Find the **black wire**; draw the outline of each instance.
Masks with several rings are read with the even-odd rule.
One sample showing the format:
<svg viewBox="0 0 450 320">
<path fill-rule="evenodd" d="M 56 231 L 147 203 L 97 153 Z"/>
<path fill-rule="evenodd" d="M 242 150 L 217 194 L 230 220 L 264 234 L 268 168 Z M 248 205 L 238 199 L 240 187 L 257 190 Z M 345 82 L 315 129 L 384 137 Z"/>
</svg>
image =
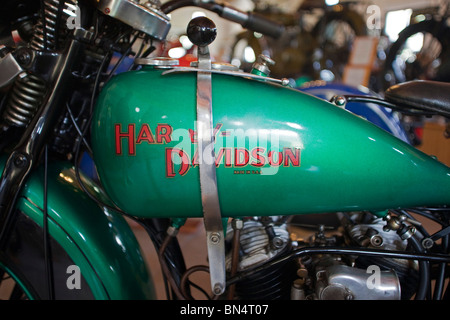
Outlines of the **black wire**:
<svg viewBox="0 0 450 320">
<path fill-rule="evenodd" d="M 175 251 L 171 248 L 167 247 L 164 251 L 164 257 L 168 267 L 170 267 L 170 272 L 169 276 L 172 278 L 181 279 L 184 274 L 180 271 L 185 269 L 185 263 L 182 255 L 180 251 Z M 130 217 L 142 226 L 147 232 L 157 252 L 159 252 L 163 243 L 165 238 L 167 237 L 165 228 L 163 232 L 164 236 L 161 238 L 161 230 L 149 221 L 159 220 L 161 219 L 141 219 L 133 217 Z M 166 296 L 168 300 L 174 299 L 170 293 L 174 293 L 170 289 L 169 279 L 163 271 L 163 276 L 166 293 Z M 177 238 L 173 237 L 171 241 L 179 243 L 178 242 Z M 181 260 L 183 265 L 179 265 Z M 198 289 L 201 291 L 201 288 Z"/>
<path fill-rule="evenodd" d="M 416 295 L 416 299 L 423 300 L 425 296 L 431 298 L 430 267 L 431 269 L 430 263 L 421 261 L 419 265 L 421 275 L 420 277 L 418 293 Z M 445 279 L 447 263 L 445 262 L 438 263 L 438 271 L 433 294 L 433 300 L 438 300 L 442 299 L 443 290 L 445 285 Z M 412 219 L 415 219 L 407 212 L 409 211 L 429 219 L 441 225 L 442 229 L 448 227 L 448 223 L 441 220 L 425 210 L 429 210 L 437 212 L 442 208 L 422 208 L 418 209 L 412 208 L 414 209 L 400 210 L 401 213 Z M 443 253 L 448 253 L 449 235 L 442 236 L 441 248 Z M 416 241 L 411 243 L 418 252 L 426 252 L 422 245 Z M 430 236 L 423 226 L 416 226 L 425 238 L 430 238 Z M 446 208 L 442 210 L 449 210 Z"/>
<path fill-rule="evenodd" d="M 189 280 L 188 283 L 191 286 L 195 288 L 201 292 L 208 300 L 211 300 L 211 298 L 206 290 L 205 290 L 200 286 Z"/>
<path fill-rule="evenodd" d="M 176 296 L 178 300 L 186 300 L 186 298 L 178 285 L 175 280 L 171 275 L 171 273 L 168 265 L 165 258 L 165 251 L 169 244 L 175 236 L 167 234 L 161 246 L 157 252 L 163 274 L 165 274 L 168 281 L 172 290 Z"/>
<path fill-rule="evenodd" d="M 446 208 L 423 208 L 417 209 L 411 208 L 413 209 L 407 209 L 407 211 L 421 215 L 443 226 L 448 226 L 448 222 L 441 221 L 440 219 L 436 217 L 431 213 L 426 212 L 425 210 L 437 212 L 442 211 L 447 211 L 450 209 Z"/>
<path fill-rule="evenodd" d="M 49 300 L 53 300 L 55 296 L 54 287 L 54 276 L 52 260 L 52 253 L 51 249 L 50 236 L 48 226 L 48 206 L 47 202 L 48 198 L 48 147 L 49 146 L 45 145 L 44 150 L 44 189 L 43 220 L 44 254 L 47 285 Z"/>
<path fill-rule="evenodd" d="M 74 116 L 68 103 L 66 103 L 66 107 L 69 114 L 69 116 L 80 138 L 82 138 L 83 142 L 85 146 L 88 150 L 89 154 L 92 155 L 92 150 L 89 144 L 83 135 L 82 132 L 77 123 Z"/>
<path fill-rule="evenodd" d="M 430 262 L 426 260 L 419 260 L 419 274 L 420 272 L 419 281 L 419 286 L 416 293 L 415 300 L 425 300 L 429 294 L 430 282 Z M 407 240 L 415 250 L 420 253 L 424 253 L 425 251 L 420 242 L 414 237 L 412 237 Z"/>
<path fill-rule="evenodd" d="M 93 91 L 91 95 L 90 104 L 90 114 L 92 115 L 94 107 L 95 99 L 99 84 L 101 73 L 102 75 L 103 70 L 106 66 L 106 62 L 107 64 L 109 62 L 111 53 L 107 52 L 104 57 L 98 71 L 94 82 Z M 83 135 L 85 135 L 89 126 L 87 126 L 83 132 Z"/>
<path fill-rule="evenodd" d="M 440 263 L 439 266 L 438 271 L 438 275 L 435 284 L 435 288 L 433 298 L 435 300 L 441 300 L 445 283 L 445 279 L 446 269 L 447 264 L 445 263 Z M 442 244 L 441 244 L 444 251 L 445 252 L 447 252 L 449 243 L 449 235 L 447 235 L 442 238 Z"/>
<path fill-rule="evenodd" d="M 393 212 L 398 215 L 404 214 L 407 217 L 412 220 L 417 221 L 416 219 L 405 210 L 399 210 L 399 212 L 398 212 L 395 210 L 391 210 L 389 211 Z M 415 225 L 414 227 L 421 232 L 423 236 L 429 238 L 430 236 L 429 234 L 422 225 Z"/>
<path fill-rule="evenodd" d="M 110 201 L 111 205 L 104 202 L 100 200 L 89 191 L 86 187 L 83 181 L 82 181 L 79 168 L 80 154 L 82 142 L 85 141 L 85 137 L 90 127 L 92 121 L 95 101 L 99 87 L 100 83 L 100 78 L 106 66 L 110 59 L 111 52 L 107 52 L 104 57 L 98 70 L 94 83 L 90 101 L 90 115 L 84 129 L 81 133 L 80 138 L 76 143 L 75 150 L 75 172 L 77 180 L 80 186 L 87 195 L 90 198 L 100 206 L 107 209 L 116 211 L 125 215 L 127 214 L 116 206 Z M 114 43 L 118 43 L 125 35 L 121 35 Z"/>
<path fill-rule="evenodd" d="M 114 206 L 111 206 L 98 199 L 87 189 L 84 183 L 81 178 L 79 167 L 80 155 L 81 146 L 83 141 L 86 134 L 89 129 L 91 121 L 92 121 L 94 104 L 96 93 L 98 89 L 100 77 L 104 68 L 109 60 L 110 53 L 106 53 L 103 59 L 99 69 L 94 83 L 93 90 L 91 97 L 90 108 L 90 116 L 86 125 L 85 129 L 81 132 L 80 139 L 76 142 L 75 151 L 75 155 L 74 159 L 75 165 L 75 173 L 78 183 L 88 197 L 89 197 L 101 207 L 120 212 L 122 212 L 120 209 Z"/>
<path fill-rule="evenodd" d="M 100 206 L 105 208 L 119 212 L 125 215 L 128 215 L 126 213 L 116 206 L 107 204 L 103 201 L 100 200 L 89 192 L 83 182 L 80 175 L 79 167 L 80 153 L 82 142 L 85 142 L 85 137 L 90 127 L 92 121 L 95 102 L 100 83 L 100 78 L 107 64 L 110 60 L 111 52 L 107 52 L 104 57 L 97 73 L 94 83 L 90 101 L 90 115 L 84 129 L 81 133 L 80 138 L 76 143 L 75 150 L 75 171 L 77 180 L 80 186 L 87 195 Z M 138 32 L 130 43 L 127 49 L 120 59 L 113 68 L 106 79 L 105 83 L 111 78 L 118 66 L 123 60 L 130 51 L 134 43 L 138 39 L 139 33 Z M 115 40 L 113 47 L 121 40 L 126 36 L 131 34 L 131 32 L 127 34 L 120 34 L 119 38 Z M 113 205 L 113 200 L 109 202 Z"/>
<path fill-rule="evenodd" d="M 161 11 L 165 13 L 166 14 L 168 14 L 177 9 L 188 6 L 195 6 L 196 4 L 196 2 L 192 0 L 179 0 L 175 1 L 171 0 L 173 1 L 169 1 L 161 5 Z"/>
<path fill-rule="evenodd" d="M 195 300 L 194 299 L 189 291 L 188 293 L 188 285 L 192 286 L 200 291 L 208 300 L 212 300 L 212 299 L 205 290 L 191 281 L 190 281 L 188 277 L 193 273 L 201 271 L 209 273 L 209 266 L 198 265 L 190 268 L 183 274 L 180 285 L 180 289 L 186 299 L 193 300 Z M 215 300 L 219 297 L 217 296 L 213 296 L 213 299 Z"/>
<path fill-rule="evenodd" d="M 139 33 L 137 33 L 126 50 L 122 55 L 111 71 L 108 77 L 106 78 L 105 83 L 107 83 L 111 78 L 113 76 L 117 69 L 123 61 L 129 54 L 131 50 L 133 45 L 138 38 L 139 37 Z"/>
<path fill-rule="evenodd" d="M 401 106 L 389 102 L 379 98 L 367 96 L 365 96 L 343 95 L 347 102 L 348 103 L 356 102 L 365 103 L 372 103 L 379 104 L 385 107 L 399 112 L 405 114 L 409 115 L 422 116 L 431 116 L 439 113 L 431 111 L 425 110 L 421 110 L 414 108 L 406 109 Z"/>
<path fill-rule="evenodd" d="M 376 256 L 390 258 L 437 262 L 450 263 L 450 256 L 445 254 L 435 254 L 419 252 L 418 253 L 398 251 L 390 251 L 378 249 L 355 247 L 356 248 L 348 247 L 337 247 L 331 246 L 329 247 L 305 247 L 295 250 L 288 254 L 279 258 L 273 260 L 263 265 L 241 273 L 231 278 L 227 282 L 227 286 L 238 282 L 249 276 L 262 271 L 275 265 L 297 258 L 307 255 L 320 254 L 353 255 Z"/>
<path fill-rule="evenodd" d="M 144 37 L 141 42 L 141 45 L 139 49 L 136 54 L 136 57 L 139 57 L 142 53 L 144 48 L 147 43 L 148 40 L 147 37 L 144 36 Z"/>
</svg>

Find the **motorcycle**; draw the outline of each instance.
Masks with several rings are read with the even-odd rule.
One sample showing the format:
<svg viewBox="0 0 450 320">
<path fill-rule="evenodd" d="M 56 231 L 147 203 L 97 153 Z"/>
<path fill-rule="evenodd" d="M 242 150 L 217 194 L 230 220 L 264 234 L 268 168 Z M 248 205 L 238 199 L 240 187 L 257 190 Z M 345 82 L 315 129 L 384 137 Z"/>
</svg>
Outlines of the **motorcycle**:
<svg viewBox="0 0 450 320">
<path fill-rule="evenodd" d="M 7 299 L 155 299 L 152 277 L 135 236 L 125 216 L 143 225 L 156 249 L 166 283 L 167 299 L 189 300 L 196 285 L 189 279 L 194 272 L 209 272 L 209 299 L 219 300 L 436 299 L 448 298 L 449 291 L 445 286 L 450 258 L 448 253 L 450 168 L 359 116 L 341 108 L 348 102 L 375 102 L 409 114 L 450 116 L 448 84 L 425 82 L 406 83 L 387 90 L 385 100 L 355 95 L 337 96 L 331 103 L 290 87 L 287 79 L 270 78 L 270 66 L 262 59 L 248 74 L 228 64 L 211 62 L 208 45 L 214 40 L 217 31 L 212 20 L 202 17 L 191 20 L 186 32 L 197 48 L 198 61 L 189 67 L 177 66 L 176 60 L 151 55 L 155 42 L 164 40 L 170 28 L 169 12 L 184 6 L 197 6 L 256 31 L 280 34 L 283 30 L 266 19 L 213 1 L 170 1 L 162 5 L 152 1 L 142 4 L 127 0 L 73 1 L 7 1 L 2 14 L 2 41 L 0 67 L 2 146 L 0 193 L 0 255 L 1 287 L 8 284 Z M 187 268 L 176 236 L 188 218 L 203 218 L 206 237 L 208 264 Z M 134 52 L 134 65 L 127 71 L 115 74 L 121 60 L 110 69 L 111 57 L 118 51 L 124 59 Z M 79 169 L 84 152 L 92 156 L 99 180 L 93 179 Z M 442 227 L 434 233 L 428 232 L 419 220 L 426 218 Z M 305 237 L 290 236 L 294 227 L 305 231 Z M 9 34 L 19 34 L 22 41 L 16 46 Z"/>
</svg>

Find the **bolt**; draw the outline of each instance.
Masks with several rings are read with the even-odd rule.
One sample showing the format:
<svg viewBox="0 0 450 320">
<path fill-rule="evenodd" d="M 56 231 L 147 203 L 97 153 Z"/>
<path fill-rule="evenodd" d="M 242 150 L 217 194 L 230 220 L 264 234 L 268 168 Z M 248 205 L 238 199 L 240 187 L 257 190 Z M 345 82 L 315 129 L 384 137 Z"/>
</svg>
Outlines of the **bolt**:
<svg viewBox="0 0 450 320">
<path fill-rule="evenodd" d="M 27 65 L 31 62 L 32 58 L 32 56 L 28 49 L 22 48 L 18 50 L 17 49 L 16 57 L 18 61 L 22 66 Z"/>
<path fill-rule="evenodd" d="M 215 232 L 211 234 L 210 237 L 210 241 L 214 244 L 218 244 L 220 241 L 220 234 L 216 232 Z"/>
<path fill-rule="evenodd" d="M 334 104 L 340 107 L 342 107 L 346 104 L 346 100 L 345 97 L 341 96 L 335 96 L 333 99 Z"/>
<path fill-rule="evenodd" d="M 283 86 L 287 86 L 291 84 L 289 83 L 291 83 L 289 79 L 285 78 L 282 78 L 281 81 L 281 85 Z"/>
<path fill-rule="evenodd" d="M 20 168 L 22 168 L 26 166 L 28 162 L 27 158 L 26 156 L 22 154 L 18 154 L 14 159 L 14 165 Z"/>
<path fill-rule="evenodd" d="M 157 0 L 151 0 L 144 3 L 144 5 L 145 7 L 150 8 L 160 8 L 161 6 L 161 1 Z M 137 2 L 139 2 L 138 0 Z"/>
<path fill-rule="evenodd" d="M 378 235 L 375 235 L 370 238 L 370 242 L 373 246 L 378 247 L 382 245 L 383 243 L 383 239 L 382 237 Z"/>
<path fill-rule="evenodd" d="M 434 241 L 430 238 L 424 238 L 422 241 L 422 245 L 425 249 L 429 249 L 434 246 Z"/>
<path fill-rule="evenodd" d="M 216 283 L 214 286 L 213 290 L 215 295 L 220 295 L 223 291 L 223 287 L 220 283 Z"/>
<path fill-rule="evenodd" d="M 277 249 L 281 248 L 282 247 L 284 243 L 283 239 L 279 237 L 275 237 L 272 241 L 273 246 Z"/>
</svg>

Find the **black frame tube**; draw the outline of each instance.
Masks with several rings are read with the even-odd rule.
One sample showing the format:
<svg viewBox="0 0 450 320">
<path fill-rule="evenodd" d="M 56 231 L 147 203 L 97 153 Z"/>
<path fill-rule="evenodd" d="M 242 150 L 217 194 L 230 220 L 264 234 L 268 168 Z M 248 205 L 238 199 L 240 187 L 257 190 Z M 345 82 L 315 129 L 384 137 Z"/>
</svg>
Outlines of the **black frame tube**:
<svg viewBox="0 0 450 320">
<path fill-rule="evenodd" d="M 66 51 L 59 60 L 55 67 L 56 75 L 50 86 L 51 89 L 44 102 L 25 131 L 21 139 L 10 155 L 5 165 L 0 181 L 0 249 L 4 246 L 13 218 L 14 207 L 18 196 L 27 179 L 29 174 L 38 162 L 49 135 L 53 131 L 54 123 L 58 118 L 59 114 L 66 109 L 58 106 L 64 105 L 62 102 L 69 87 L 72 68 L 78 58 L 82 43 L 73 38 Z"/>
<path fill-rule="evenodd" d="M 344 255 L 355 255 L 376 256 L 380 256 L 386 258 L 404 259 L 444 263 L 450 263 L 450 256 L 445 254 L 425 253 L 421 252 L 417 253 L 398 251 L 388 251 L 379 249 L 375 249 L 356 247 L 345 247 L 347 248 L 331 246 L 329 247 L 306 247 L 295 250 L 287 255 L 269 262 L 263 265 L 241 273 L 231 278 L 227 282 L 227 286 L 238 282 L 246 277 L 261 271 L 265 269 L 280 263 L 296 258 L 309 255 L 325 254 Z"/>
</svg>

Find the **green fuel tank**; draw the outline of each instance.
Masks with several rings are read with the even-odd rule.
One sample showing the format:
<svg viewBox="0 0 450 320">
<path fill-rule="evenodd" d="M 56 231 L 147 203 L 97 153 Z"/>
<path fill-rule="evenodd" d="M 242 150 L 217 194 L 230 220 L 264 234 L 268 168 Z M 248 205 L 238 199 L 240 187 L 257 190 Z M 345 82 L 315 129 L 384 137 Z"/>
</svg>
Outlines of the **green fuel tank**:
<svg viewBox="0 0 450 320">
<path fill-rule="evenodd" d="M 212 77 L 212 103 L 215 144 L 216 173 L 221 211 L 224 217 L 288 215 L 341 211 L 374 210 L 450 204 L 450 169 L 442 163 L 410 146 L 365 120 L 332 104 L 293 89 L 265 81 L 214 73 Z M 199 164 L 202 158 L 197 152 L 196 133 L 196 97 L 197 83 L 196 72 L 162 74 L 164 70 L 147 66 L 139 70 L 116 75 L 103 89 L 98 100 L 92 124 L 92 144 L 94 159 L 102 185 L 109 196 L 123 211 L 138 217 L 202 217 L 202 208 L 199 173 Z"/>
</svg>

